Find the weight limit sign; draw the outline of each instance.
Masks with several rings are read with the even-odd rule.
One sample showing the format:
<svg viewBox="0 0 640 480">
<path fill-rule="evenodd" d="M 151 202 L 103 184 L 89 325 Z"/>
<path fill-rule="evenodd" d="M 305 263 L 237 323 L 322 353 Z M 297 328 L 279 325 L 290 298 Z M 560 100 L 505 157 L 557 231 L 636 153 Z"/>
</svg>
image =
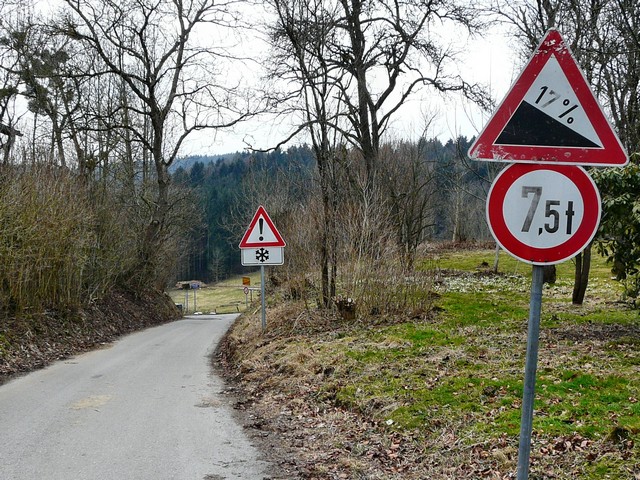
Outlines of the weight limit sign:
<svg viewBox="0 0 640 480">
<path fill-rule="evenodd" d="M 573 166 L 535 164 L 512 164 L 501 172 L 494 180 L 487 199 L 487 219 L 492 234 L 501 247 L 515 257 L 527 263 L 538 265 L 548 265 L 562 262 L 580 253 L 595 236 L 601 216 L 601 199 L 595 183 L 582 167 Z"/>
</svg>

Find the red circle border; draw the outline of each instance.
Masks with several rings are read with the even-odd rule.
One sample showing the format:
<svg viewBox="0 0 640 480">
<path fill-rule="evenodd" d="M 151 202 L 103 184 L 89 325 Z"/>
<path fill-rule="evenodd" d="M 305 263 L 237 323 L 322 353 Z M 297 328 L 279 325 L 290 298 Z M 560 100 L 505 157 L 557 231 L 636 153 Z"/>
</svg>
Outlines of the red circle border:
<svg viewBox="0 0 640 480">
<path fill-rule="evenodd" d="M 586 171 L 581 166 L 575 166 L 552 164 L 531 164 L 518 163 L 510 165 L 499 173 L 495 179 L 488 194 L 486 210 L 488 224 L 492 234 L 500 246 L 513 256 L 524 262 L 536 265 L 548 265 L 560 263 L 569 259 L 581 252 L 594 237 L 597 231 L 601 215 L 601 200 L 599 192 L 595 183 Z M 560 245 L 548 248 L 539 248 L 528 245 L 516 238 L 509 230 L 504 219 L 503 207 L 507 191 L 516 180 L 522 176 L 531 172 L 541 170 L 547 170 L 556 172 L 565 176 L 575 184 L 582 197 L 584 208 L 582 221 L 574 235 Z"/>
</svg>

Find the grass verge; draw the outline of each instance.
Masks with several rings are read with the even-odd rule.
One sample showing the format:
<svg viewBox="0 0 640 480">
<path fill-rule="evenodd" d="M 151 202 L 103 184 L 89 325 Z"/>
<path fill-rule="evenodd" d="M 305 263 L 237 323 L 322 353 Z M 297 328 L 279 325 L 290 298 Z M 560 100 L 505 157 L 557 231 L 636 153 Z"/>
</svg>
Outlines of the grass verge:
<svg viewBox="0 0 640 480">
<path fill-rule="evenodd" d="M 291 303 L 269 309 L 267 333 L 260 332 L 257 320 L 247 316 L 235 326 L 226 339 L 225 354 L 253 401 L 263 429 L 275 431 L 292 445 L 289 467 L 295 478 L 440 479 L 515 478 L 528 312 L 530 267 L 501 254 L 501 274 L 491 274 L 483 265 L 492 264 L 494 251 L 447 252 L 425 259 L 424 267 L 434 272 L 434 292 L 437 298 L 433 313 L 415 318 L 379 318 L 370 316 L 349 322 Z M 640 479 L 640 324 L 637 311 L 618 301 L 621 293 L 604 262 L 596 258 L 585 305 L 573 306 L 570 302 L 573 274 L 571 261 L 559 266 L 557 284 L 544 287 L 531 479 Z"/>
<path fill-rule="evenodd" d="M 255 272 L 244 276 L 250 278 L 250 291 L 248 296 L 244 294 L 242 280 L 242 276 L 234 276 L 224 281 L 211 285 L 207 285 L 196 290 L 183 290 L 175 288 L 167 291 L 174 303 L 183 305 L 183 312 L 186 314 L 197 312 L 208 313 L 216 313 L 220 314 L 244 312 L 251 303 L 259 299 L 259 291 L 254 290 L 260 288 L 260 272 Z M 186 296 L 188 292 L 188 307 L 187 305 Z M 194 294 L 195 296 L 195 308 L 194 305 Z"/>
</svg>

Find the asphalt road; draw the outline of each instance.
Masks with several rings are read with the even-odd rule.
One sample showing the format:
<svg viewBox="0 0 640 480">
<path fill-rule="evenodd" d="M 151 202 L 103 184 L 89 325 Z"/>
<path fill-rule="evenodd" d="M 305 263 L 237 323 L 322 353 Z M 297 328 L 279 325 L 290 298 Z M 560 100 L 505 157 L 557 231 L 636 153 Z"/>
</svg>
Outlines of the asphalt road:
<svg viewBox="0 0 640 480">
<path fill-rule="evenodd" d="M 211 371 L 209 356 L 235 316 L 195 316 L 130 335 L 107 347 L 69 359 L 0 386 L 0 480 L 221 480 L 225 479 L 260 480 L 267 477 L 268 464 L 233 418 L 228 401 L 222 393 L 225 384 Z"/>
</svg>

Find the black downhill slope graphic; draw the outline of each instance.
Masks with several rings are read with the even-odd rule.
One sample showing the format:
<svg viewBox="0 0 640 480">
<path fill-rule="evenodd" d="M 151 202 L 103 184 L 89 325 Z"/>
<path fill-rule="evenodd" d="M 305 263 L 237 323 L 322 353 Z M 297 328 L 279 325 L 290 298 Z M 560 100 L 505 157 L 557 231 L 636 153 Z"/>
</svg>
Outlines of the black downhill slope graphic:
<svg viewBox="0 0 640 480">
<path fill-rule="evenodd" d="M 520 105 L 494 143 L 500 145 L 521 145 L 525 146 L 566 147 L 601 148 L 601 146 L 569 128 L 559 121 L 524 101 Z"/>
</svg>

